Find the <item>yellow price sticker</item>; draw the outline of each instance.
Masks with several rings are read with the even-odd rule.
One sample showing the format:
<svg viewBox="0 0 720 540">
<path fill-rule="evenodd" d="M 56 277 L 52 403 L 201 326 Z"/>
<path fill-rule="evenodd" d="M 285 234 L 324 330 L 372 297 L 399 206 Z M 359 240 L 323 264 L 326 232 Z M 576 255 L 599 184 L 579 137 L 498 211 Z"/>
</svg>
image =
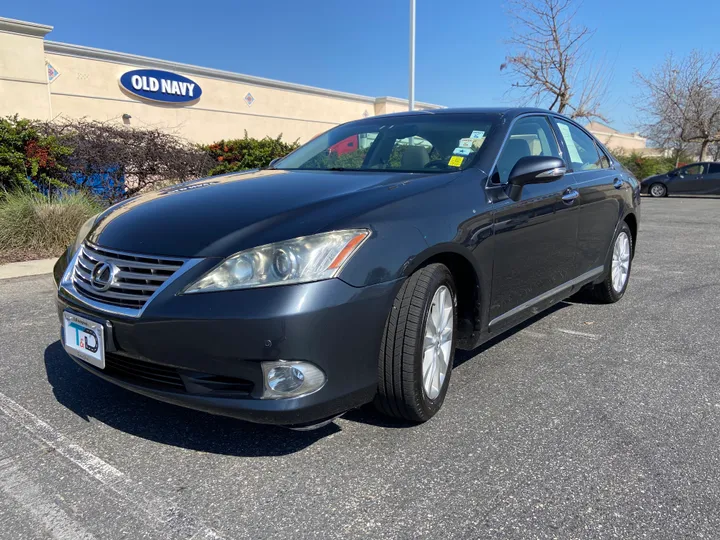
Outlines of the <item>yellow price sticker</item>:
<svg viewBox="0 0 720 540">
<path fill-rule="evenodd" d="M 447 165 L 455 167 L 460 167 L 464 161 L 464 157 L 458 156 L 452 156 L 449 161 Z"/>
</svg>

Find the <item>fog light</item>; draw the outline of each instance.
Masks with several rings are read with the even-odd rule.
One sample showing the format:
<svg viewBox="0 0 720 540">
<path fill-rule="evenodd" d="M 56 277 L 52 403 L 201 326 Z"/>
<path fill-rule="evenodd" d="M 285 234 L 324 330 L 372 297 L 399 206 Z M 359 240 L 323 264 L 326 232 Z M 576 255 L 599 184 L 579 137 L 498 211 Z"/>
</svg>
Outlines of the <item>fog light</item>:
<svg viewBox="0 0 720 540">
<path fill-rule="evenodd" d="M 324 384 L 326 379 L 324 373 L 317 367 L 310 363 L 297 361 L 281 361 L 262 362 L 264 381 L 263 399 L 275 399 L 295 397 L 311 393 L 321 388 Z"/>
</svg>

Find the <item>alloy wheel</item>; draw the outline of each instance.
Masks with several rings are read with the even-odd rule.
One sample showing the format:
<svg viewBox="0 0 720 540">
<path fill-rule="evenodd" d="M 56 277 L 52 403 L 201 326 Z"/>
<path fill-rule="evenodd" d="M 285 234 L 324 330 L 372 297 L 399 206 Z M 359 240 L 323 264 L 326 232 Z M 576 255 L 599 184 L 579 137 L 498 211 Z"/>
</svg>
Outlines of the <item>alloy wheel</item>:
<svg viewBox="0 0 720 540">
<path fill-rule="evenodd" d="M 613 250 L 612 267 L 612 285 L 615 292 L 620 293 L 623 289 L 627 281 L 630 267 L 630 241 L 627 233 L 624 231 L 617 236 Z"/>
<path fill-rule="evenodd" d="M 448 287 L 442 285 L 436 291 L 432 299 L 429 313 L 427 317 L 423 347 L 422 369 L 423 379 L 423 388 L 428 399 L 436 399 L 440 393 L 450 366 L 449 362 L 451 357 L 454 321 L 454 312 L 452 295 Z"/>
<path fill-rule="evenodd" d="M 665 187 L 660 184 L 654 184 L 651 188 L 651 194 L 655 197 L 663 197 L 665 194 Z"/>
</svg>

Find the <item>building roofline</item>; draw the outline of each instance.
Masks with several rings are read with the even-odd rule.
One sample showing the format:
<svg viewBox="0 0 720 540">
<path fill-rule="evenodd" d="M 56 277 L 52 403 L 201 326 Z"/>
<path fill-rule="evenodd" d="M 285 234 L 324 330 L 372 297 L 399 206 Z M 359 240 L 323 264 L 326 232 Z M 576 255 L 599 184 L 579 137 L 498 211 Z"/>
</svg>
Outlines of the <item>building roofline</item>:
<svg viewBox="0 0 720 540">
<path fill-rule="evenodd" d="M 187 74 L 203 77 L 239 83 L 244 83 L 298 92 L 365 102 L 369 104 L 386 101 L 407 104 L 409 101 L 398 98 L 388 97 L 377 98 L 356 94 L 331 90 L 300 84 L 292 83 L 237 73 L 228 71 L 142 56 L 77 45 L 51 41 L 44 41 L 46 53 L 90 59 L 122 64 L 181 72 Z M 418 106 L 430 108 L 441 108 L 438 105 L 416 102 Z"/>
<path fill-rule="evenodd" d="M 42 38 L 47 34 L 53 30 L 53 26 L 1 17 L 0 18 L 0 32 L 12 33 L 16 34 L 25 35 Z"/>
</svg>

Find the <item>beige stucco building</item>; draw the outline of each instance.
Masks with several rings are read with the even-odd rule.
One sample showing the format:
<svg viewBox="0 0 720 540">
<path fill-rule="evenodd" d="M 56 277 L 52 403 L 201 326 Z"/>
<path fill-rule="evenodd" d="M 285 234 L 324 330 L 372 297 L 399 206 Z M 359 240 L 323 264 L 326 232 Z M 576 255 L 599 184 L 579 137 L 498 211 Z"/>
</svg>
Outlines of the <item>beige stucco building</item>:
<svg viewBox="0 0 720 540">
<path fill-rule="evenodd" d="M 647 148 L 647 139 L 643 137 L 638 133 L 623 133 L 613 128 L 598 122 L 590 122 L 586 127 L 599 141 L 612 151 L 621 151 L 628 154 L 634 152 L 642 154 L 657 153 L 657 149 Z"/>
<path fill-rule="evenodd" d="M 340 123 L 363 117 L 407 110 L 408 101 L 390 97 L 371 97 L 313 87 L 122 53 L 50 41 L 45 38 L 52 30 L 51 26 L 0 18 L 0 116 L 17 115 L 27 118 L 47 120 L 62 116 L 116 122 L 139 127 L 152 126 L 174 133 L 195 142 L 207 143 L 221 139 L 242 137 L 246 129 L 250 137 L 276 136 L 282 133 L 284 140 L 303 142 Z M 158 91 L 150 99 L 136 95 L 120 85 L 121 76 L 139 69 L 159 70 L 189 79 L 201 93 L 199 99 L 178 105 L 162 102 L 167 96 Z M 416 102 L 416 109 L 432 109 L 440 106 Z M 168 90 L 161 79 L 156 87 Z"/>
</svg>

